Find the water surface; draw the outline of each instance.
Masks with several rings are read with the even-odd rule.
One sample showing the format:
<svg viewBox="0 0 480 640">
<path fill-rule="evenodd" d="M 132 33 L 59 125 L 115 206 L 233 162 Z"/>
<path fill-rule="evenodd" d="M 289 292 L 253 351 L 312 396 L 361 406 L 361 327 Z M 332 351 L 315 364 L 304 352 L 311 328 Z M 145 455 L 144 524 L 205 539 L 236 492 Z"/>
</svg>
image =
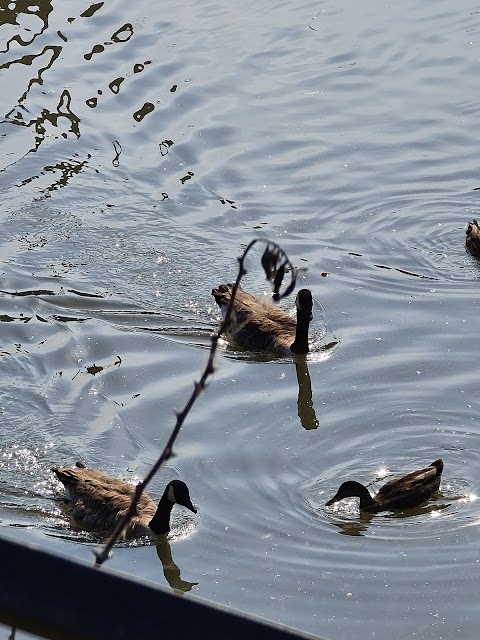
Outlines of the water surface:
<svg viewBox="0 0 480 640">
<path fill-rule="evenodd" d="M 150 581 L 332 639 L 472 638 L 476 632 L 479 513 L 478 308 L 479 263 L 465 252 L 463 225 L 478 213 L 478 89 L 480 12 L 469 0 L 390 4 L 381 2 L 274 3 L 267 1 L 232 6 L 213 2 L 164 3 L 160 13 L 153 3 L 12 3 L 1 10 L 0 111 L 0 431 L 1 533 L 62 555 L 92 561 L 97 538 L 73 529 L 58 499 L 60 489 L 48 469 L 81 461 L 134 482 L 148 471 L 174 424 L 174 410 L 182 407 L 206 358 L 209 338 L 219 318 L 210 289 L 235 277 L 237 255 L 254 236 L 278 241 L 296 265 L 309 268 L 300 285 L 311 287 L 315 298 L 314 349 L 305 363 L 256 357 L 223 345 L 215 376 L 189 417 L 175 448 L 177 454 L 156 476 L 149 493 L 158 497 L 169 478 L 185 479 L 200 513 L 195 519 L 178 511 L 168 549 L 180 572 L 173 587 L 152 544 L 119 545 L 108 565 Z M 446 462 L 441 493 L 429 506 L 408 514 L 361 516 L 354 501 L 323 506 L 347 477 L 368 483 L 423 466 L 440 456 Z M 256 254 L 243 286 L 261 295 L 266 291 Z"/>
</svg>

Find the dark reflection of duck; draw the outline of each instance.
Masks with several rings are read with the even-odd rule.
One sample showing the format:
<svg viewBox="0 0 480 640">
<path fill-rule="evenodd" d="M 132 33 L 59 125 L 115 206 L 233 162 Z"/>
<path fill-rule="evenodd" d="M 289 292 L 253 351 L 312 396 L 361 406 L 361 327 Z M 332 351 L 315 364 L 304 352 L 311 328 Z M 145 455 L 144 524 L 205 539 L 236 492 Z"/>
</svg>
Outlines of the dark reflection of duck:
<svg viewBox="0 0 480 640">
<path fill-rule="evenodd" d="M 344 522 L 334 522 L 334 525 L 340 529 L 340 534 L 347 535 L 355 537 L 359 537 L 364 536 L 367 531 L 369 522 L 374 518 L 374 514 L 363 512 L 360 515 L 360 520 L 358 521 L 351 520 Z"/>
<path fill-rule="evenodd" d="M 466 238 L 466 247 L 469 252 L 475 257 L 480 258 L 480 228 L 476 219 L 473 219 L 472 222 L 468 222 L 465 226 Z"/>
<path fill-rule="evenodd" d="M 81 463 L 77 462 L 75 468 L 64 467 L 51 469 L 65 486 L 66 496 L 65 500 L 69 507 L 73 520 L 82 528 L 91 531 L 97 531 L 107 534 L 111 532 L 128 509 L 135 490 L 134 486 L 120 479 L 111 477 L 95 469 L 87 468 Z M 181 504 L 196 514 L 196 510 L 191 501 L 187 485 L 178 479 L 168 483 L 158 505 L 145 493 L 141 495 L 137 507 L 137 515 L 131 519 L 124 533 L 124 537 L 131 538 L 147 535 L 168 533 L 170 526 L 170 515 L 174 504 Z"/>
<path fill-rule="evenodd" d="M 319 426 L 319 422 L 316 416 L 314 405 L 313 405 L 311 381 L 308 369 L 306 358 L 299 356 L 295 360 L 297 380 L 299 389 L 297 402 L 298 414 L 301 424 L 306 430 L 315 429 Z"/>
<path fill-rule="evenodd" d="M 296 320 L 281 309 L 245 291 L 239 287 L 234 300 L 230 326 L 226 337 L 241 347 L 249 350 L 266 352 L 278 355 L 307 354 L 309 350 L 308 341 L 309 324 L 313 318 L 312 312 L 313 302 L 311 291 L 307 289 L 301 289 L 298 293 L 296 299 L 297 314 Z M 224 316 L 230 300 L 232 289 L 232 284 L 222 284 L 217 288 L 211 291 Z"/>
<path fill-rule="evenodd" d="M 353 520 L 349 519 L 344 521 L 337 521 L 332 523 L 340 530 L 340 534 L 352 536 L 363 536 L 367 531 L 369 523 L 375 518 L 375 514 L 367 511 L 361 511 L 358 520 Z M 450 504 L 422 504 L 404 511 L 397 511 L 392 513 L 391 516 L 397 519 L 435 512 L 444 510 L 449 508 Z"/>
<path fill-rule="evenodd" d="M 428 466 L 391 480 L 381 487 L 377 494 L 373 497 L 365 486 L 355 481 L 347 481 L 342 484 L 334 497 L 327 502 L 325 506 L 329 506 L 338 501 L 348 497 L 360 497 L 360 510 L 371 513 L 409 509 L 417 506 L 429 500 L 439 488 L 443 469 L 443 460 L 437 459 Z"/>
<path fill-rule="evenodd" d="M 182 579 L 180 573 L 180 569 L 173 560 L 169 541 L 166 534 L 162 535 L 159 535 L 156 542 L 156 548 L 157 554 L 162 564 L 164 575 L 167 581 L 174 592 L 180 595 L 191 590 L 199 582 L 189 582 Z"/>
</svg>

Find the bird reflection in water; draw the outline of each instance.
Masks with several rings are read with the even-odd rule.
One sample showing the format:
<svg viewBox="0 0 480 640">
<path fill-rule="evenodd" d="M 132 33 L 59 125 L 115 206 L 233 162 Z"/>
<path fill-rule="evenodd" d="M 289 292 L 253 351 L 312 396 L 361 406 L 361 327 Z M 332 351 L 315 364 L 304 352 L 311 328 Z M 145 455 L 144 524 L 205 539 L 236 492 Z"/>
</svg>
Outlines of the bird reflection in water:
<svg viewBox="0 0 480 640">
<path fill-rule="evenodd" d="M 197 582 L 189 582 L 182 579 L 181 577 L 179 568 L 172 558 L 171 547 L 166 534 L 157 536 L 156 547 L 157 554 L 162 564 L 164 575 L 169 585 L 176 594 L 181 595 L 191 590 L 193 586 L 200 584 Z"/>
<path fill-rule="evenodd" d="M 298 397 L 297 401 L 298 415 L 302 426 L 308 430 L 315 429 L 319 426 L 319 422 L 316 416 L 312 396 L 312 386 L 307 363 L 306 356 L 297 356 L 295 359 L 296 372 L 298 385 Z"/>
<path fill-rule="evenodd" d="M 317 335 L 308 355 L 297 354 L 295 357 L 295 363 L 298 387 L 298 397 L 297 401 L 298 415 L 302 427 L 307 430 L 316 429 L 320 424 L 315 412 L 312 396 L 312 385 L 307 362 L 309 358 L 314 362 L 319 362 L 328 358 L 339 343 L 338 338 L 326 344 L 320 345 L 319 341 L 321 338 Z M 324 334 L 321 333 L 322 339 Z"/>
<path fill-rule="evenodd" d="M 370 523 L 373 520 L 378 523 L 379 518 L 398 519 L 429 514 L 432 517 L 437 517 L 441 511 L 451 506 L 450 502 L 420 505 L 399 511 L 391 511 L 379 514 L 366 511 L 358 511 L 358 502 L 354 497 L 342 506 L 338 506 L 334 511 L 333 516 L 337 519 L 331 523 L 340 530 L 339 533 L 346 536 L 363 536 L 367 530 Z M 355 520 L 348 519 L 351 515 L 355 515 Z M 438 498 L 443 497 L 439 493 Z"/>
<path fill-rule="evenodd" d="M 366 533 L 370 522 L 375 519 L 376 523 L 381 518 L 397 519 L 404 518 L 409 518 L 416 515 L 429 514 L 433 517 L 439 516 L 439 512 L 449 507 L 451 503 L 437 504 L 430 504 L 408 509 L 401 511 L 378 514 L 362 511 L 358 512 L 353 499 L 352 501 L 352 513 L 355 509 L 356 520 L 352 520 L 346 519 L 348 517 L 348 512 L 342 510 L 341 517 L 346 518 L 342 520 L 333 521 L 332 524 L 338 528 L 341 535 L 362 536 Z"/>
<path fill-rule="evenodd" d="M 368 524 L 375 514 L 366 513 L 361 511 L 360 516 L 357 520 L 353 521 L 353 520 L 333 522 L 334 525 L 340 529 L 339 533 L 343 535 L 356 536 L 363 536 L 368 528 Z"/>
</svg>

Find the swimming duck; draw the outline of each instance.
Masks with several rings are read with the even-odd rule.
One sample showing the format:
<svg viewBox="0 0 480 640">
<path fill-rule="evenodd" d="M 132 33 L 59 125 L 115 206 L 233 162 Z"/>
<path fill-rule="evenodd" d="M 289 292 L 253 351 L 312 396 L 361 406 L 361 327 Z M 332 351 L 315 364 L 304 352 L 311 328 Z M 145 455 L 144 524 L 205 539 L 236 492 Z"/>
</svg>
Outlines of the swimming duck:
<svg viewBox="0 0 480 640">
<path fill-rule="evenodd" d="M 120 519 L 129 508 L 135 487 L 120 479 L 109 476 L 96 469 L 86 467 L 78 461 L 75 468 L 64 467 L 51 469 L 64 485 L 66 493 L 65 501 L 69 506 L 72 517 L 81 528 L 106 533 L 112 532 Z M 158 505 L 145 493 L 141 495 L 137 508 L 137 515 L 131 518 L 124 536 L 130 538 L 147 535 L 168 533 L 170 529 L 170 514 L 174 504 L 182 505 L 194 513 L 197 512 L 191 501 L 187 485 L 181 480 L 172 480 L 167 485 Z"/>
<path fill-rule="evenodd" d="M 480 258 L 480 228 L 476 219 L 473 219 L 472 222 L 468 222 L 465 226 L 466 238 L 466 247 L 469 252 L 475 257 Z"/>
<path fill-rule="evenodd" d="M 310 290 L 302 289 L 298 292 L 295 303 L 297 309 L 296 320 L 282 310 L 245 291 L 239 287 L 234 300 L 232 317 L 227 337 L 241 347 L 246 349 L 272 353 L 278 355 L 305 354 L 309 352 L 308 337 L 309 325 L 312 319 L 313 298 Z M 232 284 L 222 284 L 217 288 L 211 291 L 224 316 L 230 300 L 232 289 Z"/>
<path fill-rule="evenodd" d="M 377 494 L 373 497 L 365 486 L 355 481 L 347 481 L 342 484 L 334 497 L 327 502 L 325 506 L 329 506 L 338 501 L 348 497 L 360 497 L 360 510 L 372 513 L 383 511 L 403 510 L 417 506 L 429 500 L 439 488 L 443 466 L 443 460 L 437 459 L 428 466 L 391 480 L 381 487 Z"/>
</svg>

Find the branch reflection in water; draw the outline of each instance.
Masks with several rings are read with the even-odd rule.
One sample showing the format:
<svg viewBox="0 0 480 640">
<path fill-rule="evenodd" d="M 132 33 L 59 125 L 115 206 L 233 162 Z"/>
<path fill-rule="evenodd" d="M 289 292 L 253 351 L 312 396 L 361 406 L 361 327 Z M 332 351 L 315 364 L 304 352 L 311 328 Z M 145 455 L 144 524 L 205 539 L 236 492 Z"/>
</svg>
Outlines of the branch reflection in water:
<svg viewBox="0 0 480 640">
<path fill-rule="evenodd" d="M 176 594 L 181 595 L 191 590 L 193 586 L 200 584 L 197 582 L 189 582 L 182 579 L 181 577 L 179 568 L 172 558 L 171 547 L 166 533 L 157 537 L 156 546 L 156 552 L 162 564 L 164 575 L 169 585 Z"/>
</svg>

